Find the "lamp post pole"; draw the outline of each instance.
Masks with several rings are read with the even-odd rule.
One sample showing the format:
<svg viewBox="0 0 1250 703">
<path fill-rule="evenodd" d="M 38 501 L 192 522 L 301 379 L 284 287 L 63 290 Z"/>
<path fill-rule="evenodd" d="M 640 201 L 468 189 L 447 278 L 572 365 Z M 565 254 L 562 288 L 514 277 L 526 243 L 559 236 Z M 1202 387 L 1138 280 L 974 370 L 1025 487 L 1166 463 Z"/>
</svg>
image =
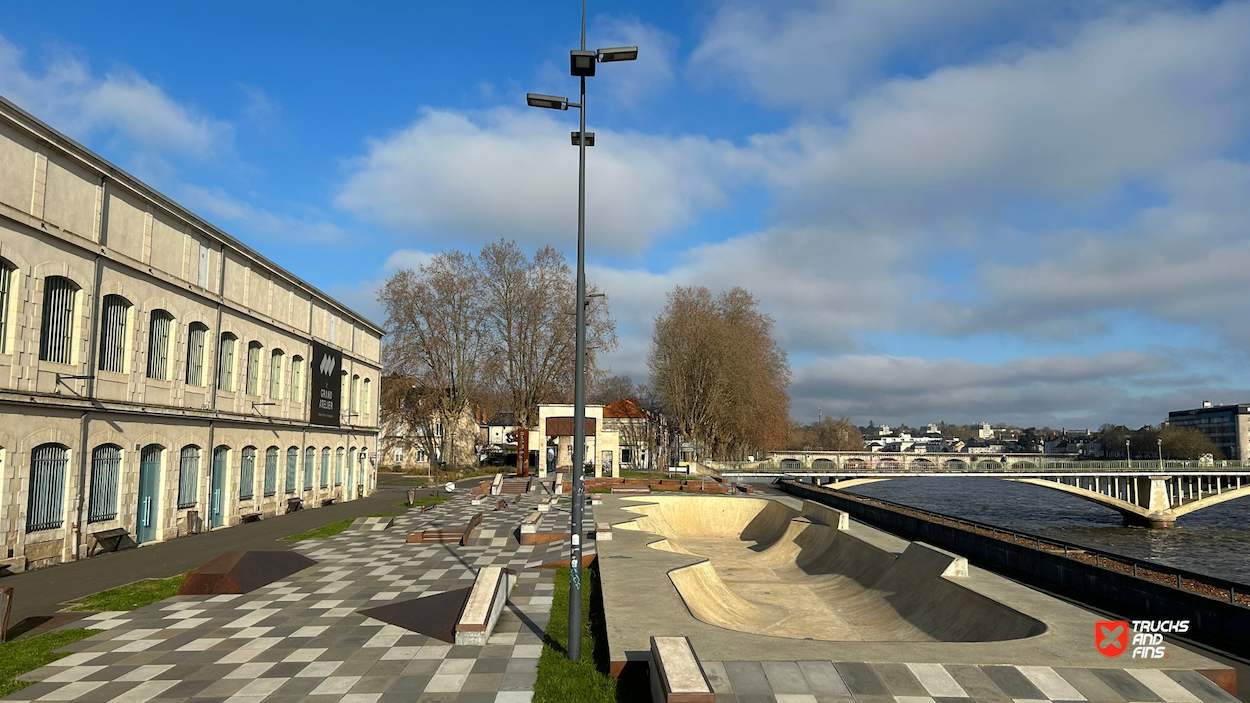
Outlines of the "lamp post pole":
<svg viewBox="0 0 1250 703">
<path fill-rule="evenodd" d="M 1126 452 L 1127 468 L 1132 469 L 1131 458 L 1131 440 L 1126 439 Z"/>
<path fill-rule="evenodd" d="M 585 349 L 586 299 L 584 259 L 585 253 L 585 201 L 586 111 L 585 76 L 581 76 L 579 102 L 579 184 L 576 289 L 575 395 L 572 494 L 570 537 L 571 541 L 569 609 L 568 658 L 573 661 L 579 660 L 581 648 L 582 595 L 581 572 L 583 545 L 582 527 L 585 498 L 584 474 L 585 432 Z M 583 2 L 581 49 L 585 51 L 585 3 Z"/>
<path fill-rule="evenodd" d="M 1159 458 L 1159 467 L 1161 471 L 1164 465 L 1163 461 L 1162 448 L 1162 438 L 1157 439 Z"/>
<path fill-rule="evenodd" d="M 527 103 L 533 107 L 562 110 L 574 107 L 580 110 L 579 131 L 573 134 L 574 143 L 579 147 L 579 182 L 576 293 L 576 321 L 573 453 L 570 540 L 571 544 L 569 610 L 568 658 L 575 661 L 580 659 L 581 648 L 582 600 L 581 568 L 584 535 L 582 529 L 585 500 L 584 474 L 585 466 L 585 432 L 586 418 L 585 399 L 586 327 L 587 301 L 585 277 L 585 179 L 586 147 L 593 145 L 594 134 L 586 132 L 585 104 L 586 96 L 586 77 L 595 75 L 595 65 L 600 62 L 632 61 L 637 58 L 638 48 L 634 46 L 599 49 L 593 52 L 585 50 L 585 31 L 586 9 L 583 1 L 581 36 L 581 49 L 570 52 L 570 74 L 580 78 L 580 102 L 574 103 L 563 97 L 531 93 L 527 94 Z"/>
</svg>

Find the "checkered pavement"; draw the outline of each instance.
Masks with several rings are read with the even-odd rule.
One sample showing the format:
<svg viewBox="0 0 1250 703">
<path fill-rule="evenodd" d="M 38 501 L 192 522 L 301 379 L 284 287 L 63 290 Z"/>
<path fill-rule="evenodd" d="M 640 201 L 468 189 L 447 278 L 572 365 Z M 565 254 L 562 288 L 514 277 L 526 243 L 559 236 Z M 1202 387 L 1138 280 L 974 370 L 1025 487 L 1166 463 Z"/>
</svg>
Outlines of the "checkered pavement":
<svg viewBox="0 0 1250 703">
<path fill-rule="evenodd" d="M 105 632 L 64 648 L 74 653 L 21 678 L 39 682 L 4 699 L 134 703 L 183 701 L 375 703 L 398 701 L 493 701 L 515 703 L 531 699 L 552 597 L 552 572 L 535 570 L 529 566 L 568 557 L 568 543 L 522 547 L 506 535 L 538 501 L 529 495 L 505 511 L 483 511 L 463 494 L 423 515 L 412 509 L 395 520 L 394 528 L 378 531 L 346 531 L 329 538 L 302 541 L 294 548 L 319 564 L 245 595 L 176 596 L 136 611 L 96 613 L 68 626 L 101 628 Z M 494 633 L 485 646 L 456 646 L 363 616 L 358 610 L 469 586 L 481 566 L 508 566 L 520 575 Z M 463 547 L 453 544 L 406 544 L 407 531 L 426 527 L 462 525 L 479 510 L 483 512 L 483 530 L 493 530 L 488 542 Z"/>
</svg>

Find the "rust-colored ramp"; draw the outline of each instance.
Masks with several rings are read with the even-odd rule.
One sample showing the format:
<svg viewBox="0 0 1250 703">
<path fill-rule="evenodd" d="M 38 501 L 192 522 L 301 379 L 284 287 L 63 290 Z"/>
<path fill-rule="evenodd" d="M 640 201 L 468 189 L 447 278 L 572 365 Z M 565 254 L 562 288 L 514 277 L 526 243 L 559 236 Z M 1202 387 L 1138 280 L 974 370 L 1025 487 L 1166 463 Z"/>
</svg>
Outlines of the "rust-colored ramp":
<svg viewBox="0 0 1250 703">
<path fill-rule="evenodd" d="M 281 579 L 318 563 L 304 555 L 291 551 L 233 551 L 226 552 L 190 573 L 178 591 L 178 595 L 244 594 Z"/>
<path fill-rule="evenodd" d="M 359 611 L 363 615 L 425 635 L 451 644 L 455 644 L 455 626 L 463 610 L 472 588 L 465 588 L 417 598 Z"/>
</svg>

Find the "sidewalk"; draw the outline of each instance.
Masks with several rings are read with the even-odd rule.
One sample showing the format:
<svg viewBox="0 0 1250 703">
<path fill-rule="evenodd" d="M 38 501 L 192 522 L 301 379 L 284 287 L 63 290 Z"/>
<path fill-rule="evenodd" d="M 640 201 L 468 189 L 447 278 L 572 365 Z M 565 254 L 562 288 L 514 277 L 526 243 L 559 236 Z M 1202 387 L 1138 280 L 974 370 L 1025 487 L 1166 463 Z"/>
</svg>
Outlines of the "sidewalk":
<svg viewBox="0 0 1250 703">
<path fill-rule="evenodd" d="M 0 578 L 0 585 L 15 587 L 10 622 L 11 629 L 29 617 L 53 615 L 65 602 L 142 579 L 169 577 L 201 566 L 224 552 L 251 550 L 285 551 L 300 543 L 295 541 L 282 541 L 282 537 L 307 531 L 335 521 L 378 513 L 399 513 L 403 510 L 394 506 L 407 498 L 403 491 L 380 487 L 374 494 L 366 498 L 299 512 L 201 534 L 153 544 Z"/>
</svg>

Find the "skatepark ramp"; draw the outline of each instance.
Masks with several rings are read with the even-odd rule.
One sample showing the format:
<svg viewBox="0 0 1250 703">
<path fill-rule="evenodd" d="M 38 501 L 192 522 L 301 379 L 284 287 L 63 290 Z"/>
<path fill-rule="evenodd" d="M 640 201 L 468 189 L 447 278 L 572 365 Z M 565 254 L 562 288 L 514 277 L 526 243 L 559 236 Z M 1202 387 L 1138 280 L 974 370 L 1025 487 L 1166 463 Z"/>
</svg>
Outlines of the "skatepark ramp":
<svg viewBox="0 0 1250 703">
<path fill-rule="evenodd" d="M 661 537 L 649 547 L 706 559 L 669 572 L 669 577 L 693 616 L 703 622 L 731 630 L 788 638 L 833 641 L 894 642 L 988 642 L 1026 638 L 1046 631 L 1044 623 L 959 584 L 967 575 L 967 560 L 922 543 L 911 543 L 900 553 L 893 553 L 851 535 L 846 513 L 805 500 L 800 510 L 768 499 L 653 495 L 623 509 L 642 516 L 635 521 L 614 525 L 615 529 L 647 531 Z"/>
</svg>

